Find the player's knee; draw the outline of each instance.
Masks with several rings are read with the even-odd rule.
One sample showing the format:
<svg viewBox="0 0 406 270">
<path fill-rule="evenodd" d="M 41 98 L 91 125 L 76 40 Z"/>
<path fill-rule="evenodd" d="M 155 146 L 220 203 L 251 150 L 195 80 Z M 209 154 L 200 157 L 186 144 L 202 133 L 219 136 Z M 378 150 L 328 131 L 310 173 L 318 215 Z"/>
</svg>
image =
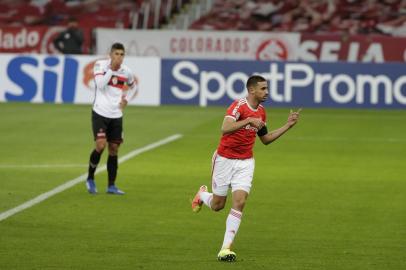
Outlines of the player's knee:
<svg viewBox="0 0 406 270">
<path fill-rule="evenodd" d="M 102 153 L 104 150 L 106 146 L 106 142 L 104 141 L 98 141 L 96 144 L 96 150 L 100 153 Z"/>
<path fill-rule="evenodd" d="M 118 154 L 118 145 L 116 144 L 109 144 L 109 155 L 113 155 L 114 156 Z"/>
</svg>

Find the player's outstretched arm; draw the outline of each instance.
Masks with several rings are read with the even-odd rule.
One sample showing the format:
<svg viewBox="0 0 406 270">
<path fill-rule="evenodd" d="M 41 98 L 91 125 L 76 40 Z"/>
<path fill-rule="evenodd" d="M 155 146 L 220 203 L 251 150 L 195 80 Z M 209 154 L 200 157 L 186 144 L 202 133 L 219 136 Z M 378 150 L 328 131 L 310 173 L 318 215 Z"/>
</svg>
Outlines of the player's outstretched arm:
<svg viewBox="0 0 406 270">
<path fill-rule="evenodd" d="M 284 134 L 298 122 L 300 111 L 303 109 L 300 109 L 296 112 L 295 112 L 291 110 L 287 120 L 286 124 L 281 127 L 280 128 L 270 132 L 260 137 L 261 142 L 265 145 L 267 145 L 274 141 Z"/>
</svg>

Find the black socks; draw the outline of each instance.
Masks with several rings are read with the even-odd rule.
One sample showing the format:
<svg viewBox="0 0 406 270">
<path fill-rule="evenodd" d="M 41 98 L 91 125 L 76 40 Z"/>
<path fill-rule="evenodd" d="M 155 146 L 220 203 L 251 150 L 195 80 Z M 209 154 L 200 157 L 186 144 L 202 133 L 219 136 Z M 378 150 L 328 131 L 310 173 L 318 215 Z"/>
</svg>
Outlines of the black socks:
<svg viewBox="0 0 406 270">
<path fill-rule="evenodd" d="M 90 156 L 88 172 L 88 176 L 87 179 L 94 179 L 94 174 L 98 164 L 100 160 L 101 154 L 95 150 L 94 149 Z"/>
<path fill-rule="evenodd" d="M 114 185 L 116 178 L 118 166 L 118 160 L 117 156 L 113 156 L 109 155 L 108 158 L 107 162 L 108 180 L 108 184 L 109 186 Z"/>
<path fill-rule="evenodd" d="M 108 181 L 108 186 L 114 185 L 116 179 L 118 167 L 118 157 L 109 155 L 107 161 Z M 89 166 L 88 171 L 88 175 L 87 179 L 93 179 L 94 181 L 94 175 L 102 154 L 103 153 L 100 153 L 95 150 L 94 149 L 90 156 Z"/>
</svg>

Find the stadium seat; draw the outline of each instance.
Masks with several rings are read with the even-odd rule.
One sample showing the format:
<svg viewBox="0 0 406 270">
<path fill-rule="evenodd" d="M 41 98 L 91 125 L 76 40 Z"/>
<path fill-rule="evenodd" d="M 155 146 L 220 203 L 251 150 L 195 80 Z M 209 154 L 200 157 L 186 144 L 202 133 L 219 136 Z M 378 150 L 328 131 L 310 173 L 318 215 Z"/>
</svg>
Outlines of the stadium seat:
<svg viewBox="0 0 406 270">
<path fill-rule="evenodd" d="M 307 0 L 303 1 L 295 0 L 289 0 L 285 1 L 273 0 L 244 1 L 238 0 L 215 0 L 211 10 L 207 13 L 191 24 L 189 28 L 195 30 L 237 30 L 288 31 L 314 33 L 340 33 L 359 34 L 380 33 L 389 34 L 401 27 L 406 27 L 406 1 L 397 0 L 371 1 L 368 2 L 356 0 Z"/>
</svg>

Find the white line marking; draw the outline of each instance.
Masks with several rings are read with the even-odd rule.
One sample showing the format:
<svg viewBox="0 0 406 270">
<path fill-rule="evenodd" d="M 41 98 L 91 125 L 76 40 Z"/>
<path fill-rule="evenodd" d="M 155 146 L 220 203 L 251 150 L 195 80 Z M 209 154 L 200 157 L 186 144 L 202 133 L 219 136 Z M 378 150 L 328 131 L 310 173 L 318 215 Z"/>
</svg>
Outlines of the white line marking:
<svg viewBox="0 0 406 270">
<path fill-rule="evenodd" d="M 7 218 L 16 214 L 41 202 L 59 193 L 72 187 L 77 184 L 86 180 L 87 173 L 85 173 L 76 178 L 69 181 L 61 185 L 30 200 L 18 206 L 8 210 L 0 214 L 0 221 L 7 219 Z M 179 139 L 183 136 L 180 134 L 176 134 L 150 144 L 138 149 L 132 151 L 119 159 L 118 162 L 122 163 L 138 155 Z M 96 174 L 106 170 L 106 164 L 96 170 Z"/>
</svg>

